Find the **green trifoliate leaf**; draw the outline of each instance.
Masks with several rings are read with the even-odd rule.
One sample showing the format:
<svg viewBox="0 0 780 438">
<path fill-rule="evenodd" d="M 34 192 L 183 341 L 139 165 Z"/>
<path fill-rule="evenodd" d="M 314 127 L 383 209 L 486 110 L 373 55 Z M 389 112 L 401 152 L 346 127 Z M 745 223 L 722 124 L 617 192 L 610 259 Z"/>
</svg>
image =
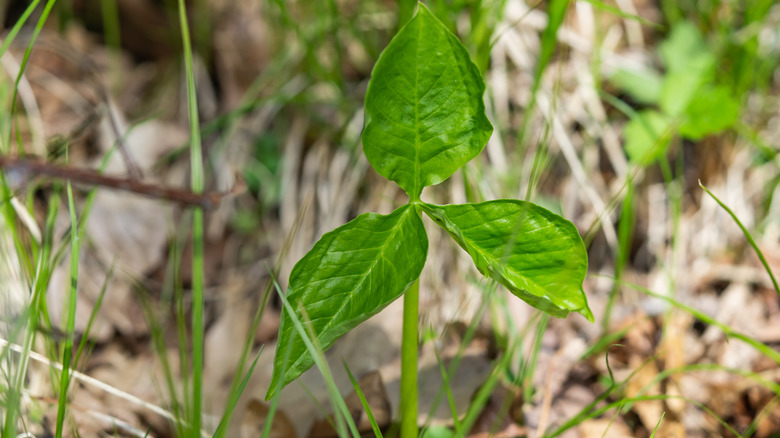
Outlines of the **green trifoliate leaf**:
<svg viewBox="0 0 780 438">
<path fill-rule="evenodd" d="M 382 309 L 403 294 L 409 285 L 419 277 L 426 259 L 428 242 L 421 219 L 412 205 L 406 205 L 387 215 L 372 213 L 362 214 L 350 222 L 324 235 L 294 267 L 290 276 L 287 299 L 308 332 L 316 334 L 316 341 L 323 350 L 328 348 L 341 336 Z M 269 397 L 279 381 L 286 385 L 312 366 L 313 359 L 285 311 L 282 315 Z"/>
<path fill-rule="evenodd" d="M 365 127 L 362 137 L 365 156 L 379 174 L 398 183 L 413 200 L 418 200 L 423 187 L 440 183 L 481 152 L 490 137 L 492 127 L 485 114 L 483 95 L 485 88 L 480 72 L 470 59 L 467 51 L 461 43 L 424 5 L 420 4 L 416 15 L 393 39 L 379 58 L 374 68 L 365 99 Z"/>
<path fill-rule="evenodd" d="M 422 203 L 422 210 L 447 231 L 462 248 L 466 250 L 481 273 L 496 280 L 515 295 L 534 307 L 557 317 L 564 317 L 571 311 L 579 312 L 592 322 L 593 316 L 587 304 L 587 300 L 582 288 L 587 269 L 587 254 L 581 238 L 575 226 L 569 221 L 545 209 L 528 202 L 515 200 L 498 200 L 475 204 L 440 206 Z"/>
</svg>

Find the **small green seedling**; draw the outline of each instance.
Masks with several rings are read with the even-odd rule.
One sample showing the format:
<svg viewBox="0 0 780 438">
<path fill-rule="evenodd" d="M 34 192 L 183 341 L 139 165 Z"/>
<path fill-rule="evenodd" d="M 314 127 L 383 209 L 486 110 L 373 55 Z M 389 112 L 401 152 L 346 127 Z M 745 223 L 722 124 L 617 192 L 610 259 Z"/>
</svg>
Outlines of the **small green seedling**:
<svg viewBox="0 0 780 438">
<path fill-rule="evenodd" d="M 415 16 L 399 31 L 376 62 L 365 99 L 365 125 L 362 138 L 365 155 L 372 166 L 381 175 L 397 183 L 409 196 L 409 203 L 386 215 L 367 213 L 324 235 L 291 271 L 287 299 L 291 309 L 324 350 L 331 346 L 337 339 L 403 295 L 414 283 L 414 291 L 427 256 L 428 241 L 421 217 L 423 212 L 442 228 L 470 255 L 479 271 L 531 305 L 556 317 L 564 317 L 573 310 L 593 321 L 582 286 L 587 267 L 587 254 L 581 238 L 572 222 L 531 203 L 517 200 L 499 200 L 463 205 L 436 205 L 421 201 L 422 188 L 442 182 L 482 151 L 494 129 L 486 117 L 483 96 L 486 85 L 462 43 L 421 3 Z M 295 328 L 290 314 L 282 313 L 272 381 L 268 397 L 312 366 L 314 360 Z M 404 352 L 408 342 L 416 353 L 417 306 L 404 307 Z M 406 321 L 411 321 L 415 330 L 407 337 Z M 416 362 L 410 370 L 403 368 L 402 373 L 416 373 Z M 404 399 L 417 396 L 404 392 Z M 416 293 L 406 299 L 418 300 Z"/>
<path fill-rule="evenodd" d="M 697 140 L 709 135 L 718 133 L 733 126 L 739 116 L 739 103 L 728 86 L 716 84 L 716 55 L 693 23 L 682 21 L 674 26 L 670 35 L 660 46 L 660 54 L 666 67 L 665 76 L 653 70 L 636 71 L 619 70 L 610 80 L 626 92 L 637 102 L 657 106 L 659 109 L 646 109 L 632 115 L 625 129 L 626 151 L 632 162 L 642 165 L 649 165 L 665 155 L 671 135 L 676 132 L 686 139 Z"/>
</svg>

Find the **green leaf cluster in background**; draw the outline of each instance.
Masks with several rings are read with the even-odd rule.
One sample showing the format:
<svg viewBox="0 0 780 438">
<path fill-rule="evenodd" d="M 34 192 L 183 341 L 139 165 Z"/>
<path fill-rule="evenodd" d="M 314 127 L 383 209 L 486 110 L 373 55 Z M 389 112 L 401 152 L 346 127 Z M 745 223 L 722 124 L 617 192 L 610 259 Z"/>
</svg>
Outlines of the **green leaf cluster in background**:
<svg viewBox="0 0 780 438">
<path fill-rule="evenodd" d="M 716 78 L 717 57 L 694 24 L 687 21 L 679 21 L 673 28 L 667 40 L 662 43 L 659 52 L 666 68 L 664 74 L 651 70 L 621 70 L 611 77 L 611 81 L 639 103 L 656 107 L 637 112 L 630 119 L 625 129 L 626 151 L 633 162 L 645 165 L 650 164 L 665 154 L 671 136 L 677 133 L 685 138 L 695 140 L 721 132 L 733 126 L 739 114 L 739 103 L 729 86 L 718 84 Z"/>
<path fill-rule="evenodd" d="M 428 242 L 420 215 L 423 211 L 448 233 L 472 258 L 477 269 L 534 307 L 560 318 L 576 311 L 593 321 L 582 287 L 587 268 L 587 254 L 579 233 L 571 222 L 532 203 L 514 200 L 498 200 L 475 204 L 437 206 L 419 200 L 424 187 L 440 183 L 481 152 L 493 131 L 483 104 L 484 82 L 463 44 L 421 3 L 415 16 L 399 31 L 376 62 L 367 92 L 363 148 L 370 163 L 379 174 L 397 183 L 409 196 L 410 202 L 387 215 L 367 213 L 324 235 L 296 265 L 291 273 L 287 297 L 296 318 L 283 311 L 269 398 L 280 384 L 286 386 L 315 362 L 292 321 L 297 318 L 323 350 L 331 346 L 335 340 L 397 299 L 420 275 L 427 256 Z"/>
</svg>

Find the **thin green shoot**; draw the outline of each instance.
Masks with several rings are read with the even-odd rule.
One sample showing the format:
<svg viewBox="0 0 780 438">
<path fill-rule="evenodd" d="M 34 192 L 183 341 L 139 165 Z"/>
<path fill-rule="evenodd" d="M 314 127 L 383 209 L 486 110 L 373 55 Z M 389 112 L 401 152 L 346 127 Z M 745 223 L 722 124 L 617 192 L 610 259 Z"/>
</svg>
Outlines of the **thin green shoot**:
<svg viewBox="0 0 780 438">
<path fill-rule="evenodd" d="M 495 365 L 485 382 L 474 397 L 464 418 L 460 425 L 461 427 L 459 431 L 456 430 L 456 436 L 466 436 L 474 425 L 480 414 L 499 383 L 502 375 L 502 371 L 509 363 L 520 344 L 520 339 L 517 338 L 507 351 Z"/>
<path fill-rule="evenodd" d="M 238 379 L 244 372 L 244 368 L 249 353 L 251 349 L 253 338 L 251 334 L 256 332 L 261 320 L 264 309 L 268 300 L 264 298 L 261 305 L 253 318 L 250 329 L 247 333 L 247 338 L 242 349 L 242 353 L 238 363 L 239 368 L 236 372 L 229 391 L 229 398 L 219 424 L 214 434 L 214 438 L 219 438 L 224 437 L 227 432 L 227 426 L 240 397 L 244 390 L 249 379 L 254 371 L 258 359 L 263 350 L 262 345 L 254 360 L 242 379 Z M 269 295 L 267 289 L 265 296 Z"/>
<path fill-rule="evenodd" d="M 72 362 L 73 339 L 75 332 L 75 326 L 79 264 L 80 244 L 72 185 L 67 183 L 68 204 L 70 213 L 71 229 L 70 282 L 66 322 L 64 348 L 62 359 L 62 368 L 60 378 L 57 416 L 55 434 L 56 438 L 62 437 L 67 405 L 67 397 L 70 380 L 70 369 Z"/>
<path fill-rule="evenodd" d="M 516 351 L 520 352 L 524 350 L 524 340 L 537 325 L 541 323 L 542 312 L 533 312 L 522 327 L 516 326 L 508 309 L 505 306 L 504 310 L 507 323 L 509 328 L 509 332 L 515 334 L 514 339 L 518 340 L 519 344 Z M 522 384 L 524 373 L 526 367 L 524 358 L 520 355 L 517 362 L 518 364 L 516 368 L 509 366 L 505 369 L 505 376 L 507 380 L 518 383 L 518 387 L 522 388 Z"/>
<path fill-rule="evenodd" d="M 769 378 L 765 377 L 760 373 L 747 369 L 728 367 L 717 364 L 690 364 L 680 367 L 661 371 L 655 379 L 661 380 L 667 376 L 682 373 L 686 373 L 694 371 L 723 371 L 749 379 L 755 382 L 771 391 L 776 395 L 780 396 L 780 384 Z"/>
<path fill-rule="evenodd" d="M 494 280 L 490 280 L 482 302 L 467 328 L 462 338 L 455 354 L 447 369 L 442 372 L 443 382 L 442 386 L 438 390 L 428 411 L 425 427 L 429 426 L 429 421 L 433 418 L 443 395 L 451 396 L 443 393 L 446 392 L 450 393 L 450 388 L 447 382 L 449 376 L 455 375 L 462 359 L 465 351 L 467 347 L 475 337 L 480 322 L 491 301 L 492 298 L 496 296 L 495 291 L 498 285 Z M 460 421 L 457 418 L 457 413 L 454 413 L 455 425 Z"/>
<path fill-rule="evenodd" d="M 531 13 L 539 8 L 543 4 L 543 0 L 537 0 L 534 4 L 530 5 L 523 15 L 513 21 L 507 24 L 510 24 L 500 32 L 493 34 L 488 47 L 492 50 L 493 47 L 505 34 L 518 25 Z"/>
<path fill-rule="evenodd" d="M 32 0 L 19 18 L 14 24 L 11 29 L 5 37 L 0 45 L 0 57 L 2 57 L 13 42 L 21 29 L 27 21 L 27 20 L 40 2 L 40 0 Z M 7 152 L 6 150 L 1 152 Z"/>
<path fill-rule="evenodd" d="M 557 46 L 557 36 L 559 29 L 563 22 L 570 0 L 551 0 L 548 5 L 548 23 L 541 36 L 541 47 L 536 66 L 530 101 L 526 109 L 524 118 L 517 144 L 521 145 L 521 150 L 525 145 L 526 137 L 531 119 L 530 115 L 532 114 L 535 108 L 537 94 L 541 86 L 541 80 L 543 74 L 550 62 Z"/>
<path fill-rule="evenodd" d="M 614 413 L 611 417 L 609 422 L 602 435 L 602 438 L 606 438 L 607 434 L 609 430 L 620 415 L 623 410 L 625 406 L 626 405 L 620 404 L 617 408 Z"/>
<path fill-rule="evenodd" d="M 780 352 L 750 336 L 737 332 L 727 325 L 718 321 L 703 313 L 685 304 L 674 298 L 654 292 L 641 286 L 624 281 L 621 281 L 622 284 L 650 296 L 664 300 L 668 302 L 675 307 L 680 309 L 690 314 L 696 318 L 707 324 L 716 326 L 724 332 L 725 336 L 741 340 L 751 346 L 764 355 L 780 364 Z"/>
<path fill-rule="evenodd" d="M 190 435 L 194 437 L 200 434 L 203 401 L 202 397 L 204 332 L 205 328 L 204 317 L 204 287 L 205 282 L 204 253 L 204 218 L 202 208 L 195 207 L 192 213 L 193 217 L 192 300 L 191 330 L 192 336 L 192 394 L 190 410 L 190 420 L 191 424 Z M 178 0 L 179 19 L 184 57 L 184 62 L 187 84 L 187 97 L 190 128 L 190 150 L 191 188 L 194 193 L 199 194 L 204 191 L 204 180 L 197 98 L 194 75 L 192 47 L 185 4 L 183 0 Z"/>
<path fill-rule="evenodd" d="M 34 30 L 31 36 L 19 67 L 19 71 L 15 80 L 9 109 L 8 116 L 11 121 L 14 120 L 15 108 L 18 92 L 18 88 L 24 73 L 35 43 L 55 3 L 55 0 L 48 0 L 37 22 Z M 11 139 L 11 133 L 9 129 L 8 145 L 10 149 Z M 20 147 L 20 153 L 24 154 L 25 152 L 23 147 Z M 21 130 L 17 130 L 17 135 L 21 135 Z M 19 139 L 19 145 L 22 145 L 21 139 Z"/>
<path fill-rule="evenodd" d="M 618 227 L 618 247 L 617 256 L 615 264 L 615 277 L 618 281 L 614 282 L 604 311 L 604 315 L 602 319 L 602 332 L 608 335 L 611 319 L 612 311 L 619 292 L 619 281 L 623 277 L 623 273 L 629 261 L 633 240 L 633 236 L 635 220 L 634 207 L 634 190 L 633 185 L 627 183 L 625 194 L 621 208 L 621 212 Z"/>
<path fill-rule="evenodd" d="M 660 427 L 661 423 L 662 422 L 665 415 L 665 412 L 663 412 L 656 425 L 650 437 L 652 438 L 655 437 L 655 436 L 657 432 Z"/>
<path fill-rule="evenodd" d="M 383 438 L 383 435 L 364 393 L 347 365 L 346 361 L 342 361 L 349 378 L 353 386 L 370 423 L 375 436 L 379 438 Z"/>
<path fill-rule="evenodd" d="M 635 21 L 645 26 L 651 27 L 658 30 L 662 30 L 664 27 L 663 25 L 635 14 L 628 13 L 614 6 L 608 4 L 599 0 L 583 0 L 590 3 L 599 9 L 606 11 L 618 17 Z"/>
<path fill-rule="evenodd" d="M 280 400 L 282 386 L 281 383 L 278 383 L 274 391 L 274 395 L 272 399 L 270 404 L 269 409 L 261 438 L 269 438 L 272 430 L 272 422 L 275 416 Z M 291 354 L 292 349 L 290 343 L 285 350 L 285 357 L 288 358 Z M 273 278 L 272 281 L 268 284 L 273 284 Z M 285 361 L 285 365 L 290 362 Z"/>
<path fill-rule="evenodd" d="M 105 36 L 106 44 L 112 51 L 113 77 L 114 81 L 113 85 L 121 85 L 122 81 L 121 50 L 121 40 L 119 16 L 117 2 L 113 0 L 100 0 L 100 7 L 103 23 L 103 28 Z"/>
<path fill-rule="evenodd" d="M 36 256 L 37 260 L 32 283 L 32 295 L 27 309 L 23 314 L 26 325 L 24 336 L 23 347 L 20 353 L 16 373 L 16 379 L 12 386 L 10 385 L 2 431 L 4 436 L 15 436 L 16 417 L 23 386 L 26 379 L 31 350 L 34 342 L 41 314 L 38 310 L 45 294 L 45 288 L 48 284 L 48 279 L 51 269 L 50 261 L 51 251 L 53 245 L 52 238 L 54 234 L 54 225 L 59 206 L 59 197 L 54 196 L 49 201 L 45 226 L 45 231 L 41 245 L 41 249 Z M 0 354 L 0 361 L 4 360 L 4 355 L 9 351 L 5 348 Z M 13 224 L 10 220 L 7 224 Z"/>
<path fill-rule="evenodd" d="M 488 430 L 489 436 L 494 436 L 498 434 L 503 422 L 505 418 L 511 418 L 510 411 L 514 402 L 514 397 L 517 393 L 513 391 L 505 395 L 495 417 Z"/>
<path fill-rule="evenodd" d="M 616 383 L 612 369 L 609 360 L 609 349 L 607 349 L 605 353 L 605 361 L 608 372 L 609 377 L 612 385 L 616 384 Z M 624 347 L 624 345 L 622 344 L 615 344 L 610 347 Z"/>
<path fill-rule="evenodd" d="M 730 368 L 715 364 L 692 364 L 662 371 L 657 375 L 640 390 L 636 395 L 641 395 L 655 385 L 672 375 L 688 373 L 698 371 L 723 371 L 747 378 L 772 391 L 776 395 L 761 410 L 753 419 L 749 426 L 743 431 L 743 435 L 747 437 L 751 436 L 755 431 L 758 425 L 765 416 L 771 413 L 780 398 L 780 385 L 752 371 L 736 368 Z"/>
<path fill-rule="evenodd" d="M 621 344 L 616 344 L 617 341 L 625 337 L 626 334 L 633 328 L 629 326 L 613 332 L 608 333 L 600 337 L 590 346 L 586 350 L 580 357 L 578 361 L 583 361 L 595 354 L 605 350 L 612 346 Z"/>
<path fill-rule="evenodd" d="M 533 383 L 533 377 L 538 363 L 539 353 L 541 349 L 541 343 L 545 332 L 549 324 L 550 316 L 546 313 L 541 315 L 540 321 L 536 327 L 536 330 L 533 347 L 531 353 L 531 357 L 523 362 L 519 376 L 522 383 L 523 391 L 524 400 L 530 400 L 535 390 Z"/>
<path fill-rule="evenodd" d="M 347 406 L 336 385 L 329 367 L 322 351 L 316 344 L 316 337 L 309 334 L 301 321 L 293 310 L 285 295 L 276 281 L 276 279 L 273 279 L 277 293 L 283 303 L 284 309 L 288 316 L 296 331 L 297 335 L 301 337 L 307 349 L 312 356 L 317 367 L 321 373 L 328 388 L 332 403 L 334 403 L 334 415 L 339 436 L 347 436 L 347 426 L 353 436 L 359 437 L 360 435 L 354 422 Z"/>
<path fill-rule="evenodd" d="M 663 370 L 642 388 L 638 391 L 637 396 L 643 395 L 646 391 L 673 375 L 690 373 L 704 371 L 725 372 L 740 376 L 753 381 L 765 388 L 773 392 L 775 395 L 774 399 L 780 398 L 780 385 L 758 373 L 748 370 L 743 369 L 726 367 L 718 364 L 692 364 L 666 370 Z M 758 418 L 753 421 L 757 424 Z M 771 401 L 766 407 L 771 404 Z"/>
<path fill-rule="evenodd" d="M 297 380 L 296 382 L 298 385 L 304 392 L 308 398 L 314 405 L 317 411 L 320 418 L 324 418 L 328 424 L 334 431 L 338 429 L 334 421 L 335 415 L 330 415 L 331 413 L 327 407 L 317 398 L 312 390 L 301 380 Z"/>
<path fill-rule="evenodd" d="M 451 389 L 450 378 L 439 353 L 435 348 L 434 350 L 442 379 L 442 387 L 444 390 L 450 410 L 455 430 L 459 430 L 461 426 L 457 409 Z M 431 411 L 437 407 L 439 401 L 437 397 L 431 407 Z"/>
<path fill-rule="evenodd" d="M 533 197 L 543 177 L 543 171 L 549 169 L 551 158 L 548 153 L 551 141 L 551 123 L 545 123 L 541 137 L 537 143 L 538 145 L 534 154 L 533 162 L 528 180 L 527 190 L 524 199 L 527 201 L 533 201 Z M 545 118 L 546 122 L 550 118 Z"/>
<path fill-rule="evenodd" d="M 230 415 L 233 411 L 239 400 L 239 397 L 246 387 L 255 369 L 263 350 L 262 345 L 254 359 L 235 390 L 231 390 L 229 399 L 226 408 L 226 412 L 222 417 L 213 435 L 216 438 L 225 436 L 229 423 Z M 269 415 L 268 424 L 271 418 Z"/>
<path fill-rule="evenodd" d="M 147 402 L 127 392 L 122 391 L 114 387 L 92 377 L 74 370 L 71 374 L 74 380 L 77 380 L 86 386 L 89 386 L 141 407 L 166 419 L 173 420 L 174 418 L 172 414 L 158 406 Z M 60 371 L 64 368 L 61 363 L 52 360 L 36 352 L 29 352 L 30 359 L 45 365 L 55 371 Z M 21 353 L 24 348 L 20 345 L 11 343 L 3 339 L 0 339 L 0 348 L 14 352 Z"/>
<path fill-rule="evenodd" d="M 751 437 L 757 430 L 762 421 L 770 415 L 780 403 L 780 396 L 775 395 L 754 417 L 750 424 L 748 426 L 743 432 L 743 436 L 747 438 Z"/>
<path fill-rule="evenodd" d="M 732 218 L 739 227 L 754 250 L 771 280 L 776 292 L 780 295 L 780 286 L 769 265 L 766 259 L 750 233 L 732 210 L 709 190 L 699 181 L 699 186 L 723 208 Z"/>
<path fill-rule="evenodd" d="M 173 427 L 180 438 L 185 436 L 182 407 L 176 387 L 173 369 L 170 363 L 165 342 L 164 330 L 159 321 L 157 312 L 154 306 L 145 294 L 139 294 L 140 303 L 150 330 L 152 348 L 160 361 L 165 386 L 169 399 L 167 403 L 172 413 L 170 420 Z M 168 271 L 163 282 L 163 296 L 160 307 L 166 308 L 166 289 L 175 287 L 168 282 L 172 270 L 177 279 L 179 266 L 178 261 L 178 246 L 174 239 L 169 251 Z"/>
<path fill-rule="evenodd" d="M 27 326 L 25 336 L 25 347 L 19 361 L 20 367 L 17 371 L 17 380 L 11 384 L 9 403 L 13 405 L 7 409 L 3 426 L 3 433 L 7 433 L 11 436 L 15 434 L 16 421 L 23 382 L 27 372 L 28 354 L 34 341 L 37 314 L 27 316 Z M 52 8 L 54 1 L 50 0 L 46 5 L 38 21 L 28 44 L 13 87 L 9 104 L 10 108 L 7 115 L 8 119 L 8 127 L 4 123 L 1 131 L 3 138 L 7 132 L 8 140 L 0 139 L 0 152 L 5 153 L 10 152 L 12 131 L 10 127 L 14 121 L 14 110 L 20 82 L 34 44 Z M 17 21 L 0 47 L 0 56 L 3 55 L 39 2 L 35 1 L 24 11 L 21 18 Z M 31 278 L 37 276 L 31 265 L 32 261 L 28 254 L 27 247 L 23 245 L 17 232 L 12 232 L 15 247 L 20 266 L 24 267 Z M 4 203 L 3 213 L 9 229 L 14 230 L 14 214 L 12 202 Z M 0 182 L 2 199 L 11 199 L 12 195 L 4 175 L 0 175 Z M 16 129 L 17 141 L 22 144 L 20 137 L 22 129 Z M 61 402 L 57 415 L 64 414 L 64 407 Z M 24 148 L 20 148 L 21 153 L 24 153 Z"/>
<path fill-rule="evenodd" d="M 181 406 L 183 418 L 190 422 L 192 421 L 193 407 L 192 388 L 194 384 L 191 375 L 192 370 L 189 364 L 189 343 L 187 325 L 185 297 L 181 278 L 177 278 L 174 303 L 175 307 L 176 322 L 178 345 L 179 373 L 181 381 Z M 185 428 L 182 436 L 192 436 L 192 430 L 187 431 Z M 178 426 L 184 427 L 184 422 Z M 163 354 L 167 354 L 164 348 Z M 172 379 L 175 374 L 171 374 Z"/>
<path fill-rule="evenodd" d="M 467 201 L 471 203 L 483 202 L 485 199 L 481 189 L 477 183 L 477 181 L 481 180 L 480 175 L 482 175 L 481 169 L 478 168 L 480 163 L 470 163 L 463 167 L 461 171 L 463 176 L 465 196 Z M 472 176 L 472 172 L 476 172 L 476 176 Z M 472 167 L 477 169 L 472 171 Z"/>
<path fill-rule="evenodd" d="M 35 284 L 40 286 L 40 290 L 35 289 L 36 294 L 31 302 L 34 316 L 41 313 L 47 324 L 48 328 L 52 328 L 49 320 L 45 297 L 45 289 L 48 285 L 51 274 L 52 268 L 64 254 L 66 240 L 61 248 L 62 251 L 58 251 L 48 265 L 39 265 L 35 272 L 42 275 L 38 277 Z M 97 189 L 93 188 L 88 193 L 80 216 L 77 223 L 71 223 L 69 239 L 71 246 L 71 273 L 74 266 L 73 253 L 72 249 L 74 232 L 77 240 L 83 239 L 86 233 L 87 220 L 94 204 Z M 89 332 L 101 306 L 113 269 L 112 265 L 102 286 L 98 299 L 93 307 L 76 354 L 72 363 L 77 364 L 89 338 Z M 49 243 L 54 233 L 54 223 L 59 203 L 55 195 L 50 201 L 46 227 Z M 101 171 L 105 170 L 109 160 L 117 147 L 113 147 L 102 159 L 99 167 Z M 72 197 L 72 191 L 69 183 L 67 184 L 68 196 Z M 51 249 L 43 252 L 48 259 Z M 78 255 L 75 262 L 78 271 Z"/>
<path fill-rule="evenodd" d="M 252 347 L 254 339 L 254 333 L 256 333 L 274 288 L 274 282 L 269 280 L 262 295 L 261 303 L 254 315 L 238 362 L 239 367 L 232 382 L 229 392 L 229 401 L 222 416 L 220 423 L 213 438 L 222 438 L 227 431 L 227 426 L 240 396 L 245 386 L 243 380 L 239 382 L 239 377 L 244 371 L 244 366 Z M 282 263 L 289 252 L 295 235 L 300 228 L 303 218 L 312 200 L 312 196 L 306 196 L 300 208 L 290 231 L 286 237 L 284 243 L 275 263 L 275 267 L 271 273 L 271 278 L 278 278 Z M 275 413 L 278 397 L 274 397 L 275 403 L 272 408 Z M 245 378 L 248 379 L 254 368 L 254 364 Z M 273 415 L 268 414 L 269 424 Z M 267 431 L 270 434 L 270 424 Z"/>
<path fill-rule="evenodd" d="M 51 252 L 54 221 L 59 199 L 50 199 L 46 222 L 47 234 L 41 244 L 44 245 L 41 251 L 37 251 L 35 269 L 29 268 L 27 272 L 33 277 L 32 294 L 29 305 L 23 316 L 27 324 L 24 343 L 20 358 L 20 366 L 15 387 L 20 393 L 26 374 L 29 356 L 37 331 L 41 314 L 48 322 L 48 317 L 45 311 L 45 300 L 40 299 L 45 293 L 53 261 L 50 261 L 49 255 Z M 20 263 L 24 263 L 22 259 L 28 259 L 28 253 L 20 240 L 17 232 L 13 232 L 14 240 L 17 249 L 16 253 Z M 14 211 L 8 203 L 4 211 L 6 218 L 6 223 L 10 225 L 11 229 L 15 230 Z M 8 188 L 3 177 L 2 188 L 7 194 Z M 56 357 L 56 353 L 52 353 L 52 357 Z M 51 381 L 56 381 L 53 375 Z M 4 433 L 9 433 L 6 429 Z"/>
<path fill-rule="evenodd" d="M 610 374 L 610 384 L 597 398 L 580 410 L 578 413 L 556 429 L 551 435 L 545 434 L 544 437 L 549 438 L 560 435 L 567 430 L 581 423 L 586 420 L 595 417 L 590 415 L 596 407 L 610 396 L 614 391 L 624 387 L 631 378 L 648 364 L 656 360 L 655 356 L 647 359 L 628 375 L 624 380 L 619 383 L 615 382 L 614 377 Z M 623 409 L 623 405 L 630 405 L 631 401 L 621 397 L 619 405 L 619 409 Z M 608 356 L 607 357 L 607 366 L 610 373 L 612 369 L 609 367 Z"/>
<path fill-rule="evenodd" d="M 674 173 L 669 160 L 661 158 L 659 164 L 666 187 L 666 192 L 669 205 L 669 212 L 672 222 L 672 228 L 670 234 L 670 245 L 672 249 L 669 255 L 668 266 L 672 267 L 677 265 L 675 261 L 678 252 L 680 219 L 682 210 L 682 200 L 683 194 L 681 177 L 682 179 L 683 170 L 679 168 Z M 669 282 L 668 288 L 671 292 L 676 290 L 674 282 L 675 276 L 675 272 L 668 272 L 668 278 Z M 678 166 L 683 164 L 682 148 L 678 148 Z"/>
<path fill-rule="evenodd" d="M 188 390 L 188 366 L 185 360 L 188 343 L 186 333 L 186 320 L 183 314 L 183 290 L 181 274 L 181 250 L 187 237 L 185 231 L 190 228 L 189 218 L 185 214 L 178 229 L 182 231 L 179 235 L 171 233 L 167 264 L 162 283 L 161 295 L 158 303 L 152 303 L 147 294 L 138 294 L 145 318 L 149 326 L 152 347 L 160 362 L 165 388 L 163 392 L 167 393 L 168 398 L 167 402 L 173 414 L 171 418 L 172 424 L 178 437 L 186 437 L 186 419 L 188 408 L 186 402 Z M 161 313 L 156 309 L 172 309 L 175 315 L 174 322 L 178 339 L 179 366 L 180 370 L 179 376 L 183 384 L 182 395 L 177 389 L 175 372 L 169 359 L 165 333 L 167 329 L 160 321 L 167 323 L 167 319 L 161 318 Z"/>
<path fill-rule="evenodd" d="M 745 437 L 752 435 L 754 429 L 761 420 L 762 413 L 768 413 L 767 410 L 777 400 L 780 395 L 780 385 L 764 377 L 760 374 L 752 371 L 743 369 L 726 367 L 718 364 L 692 364 L 661 371 L 654 378 L 638 391 L 637 395 L 642 395 L 648 390 L 672 375 L 688 373 L 699 371 L 713 371 L 726 372 L 744 377 L 753 381 L 773 392 L 776 396 L 762 410 L 743 433 Z"/>
<path fill-rule="evenodd" d="M 107 287 L 112 276 L 116 264 L 114 261 L 109 268 L 100 290 L 89 317 L 84 331 L 81 337 L 78 348 L 73 360 L 74 368 L 79 364 L 82 355 L 88 343 L 90 333 L 94 322 L 100 309 L 107 290 Z"/>
<path fill-rule="evenodd" d="M 585 419 L 589 419 L 598 417 L 608 411 L 625 403 L 634 403 L 646 401 L 671 400 L 682 400 L 699 408 L 704 411 L 714 419 L 731 433 L 738 437 L 744 437 L 738 432 L 722 418 L 716 414 L 713 410 L 704 404 L 684 396 L 666 395 L 647 395 L 649 396 L 632 397 L 628 397 L 618 401 L 610 403 L 589 413 Z M 545 435 L 546 438 L 553 438 L 561 433 L 555 433 L 551 435 Z"/>
</svg>

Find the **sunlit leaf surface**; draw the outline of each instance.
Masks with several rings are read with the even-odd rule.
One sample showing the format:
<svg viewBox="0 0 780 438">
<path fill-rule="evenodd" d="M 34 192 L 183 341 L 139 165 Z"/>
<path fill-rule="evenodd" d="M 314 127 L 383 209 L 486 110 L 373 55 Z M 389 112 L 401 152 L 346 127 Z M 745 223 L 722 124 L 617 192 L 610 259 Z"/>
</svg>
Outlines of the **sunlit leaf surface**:
<svg viewBox="0 0 780 438">
<path fill-rule="evenodd" d="M 482 151 L 493 129 L 485 114 L 483 95 L 485 88 L 480 72 L 470 59 L 467 51 L 460 42 L 422 3 L 416 16 L 399 31 L 381 55 L 374 68 L 365 99 L 366 116 L 362 139 L 366 157 L 379 174 L 398 183 L 413 200 L 418 200 L 423 187 L 441 182 Z"/>
<path fill-rule="evenodd" d="M 372 213 L 362 214 L 350 222 L 324 235 L 294 267 L 290 277 L 287 299 L 308 332 L 316 334 L 316 342 L 324 351 L 341 336 L 382 309 L 403 294 L 409 285 L 419 277 L 426 259 L 428 242 L 421 219 L 412 205 L 404 205 L 388 215 Z M 280 378 L 285 385 L 312 366 L 313 360 L 302 339 L 297 333 L 288 314 L 284 312 L 282 316 L 270 395 Z"/>
</svg>

